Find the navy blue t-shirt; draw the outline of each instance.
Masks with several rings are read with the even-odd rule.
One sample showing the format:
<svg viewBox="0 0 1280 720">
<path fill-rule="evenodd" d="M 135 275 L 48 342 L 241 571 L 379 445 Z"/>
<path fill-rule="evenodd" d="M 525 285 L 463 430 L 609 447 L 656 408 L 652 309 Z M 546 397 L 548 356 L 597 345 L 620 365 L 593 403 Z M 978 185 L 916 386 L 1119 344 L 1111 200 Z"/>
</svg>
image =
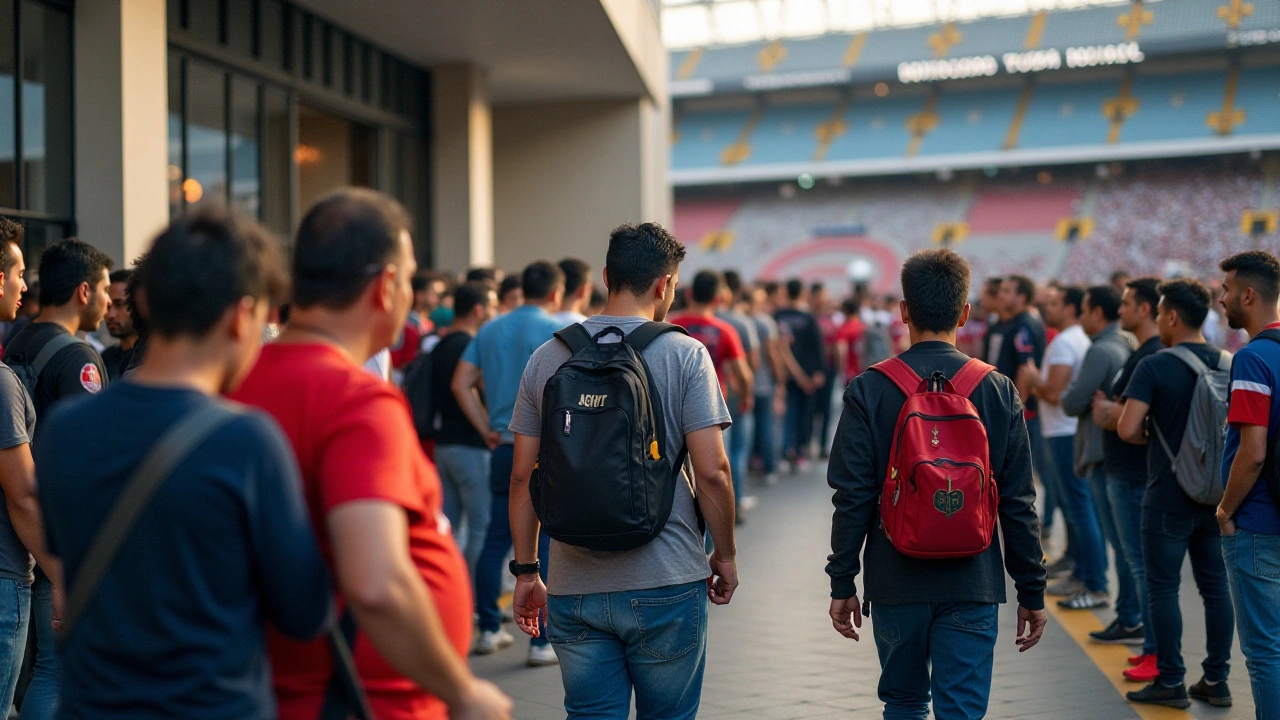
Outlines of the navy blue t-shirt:
<svg viewBox="0 0 1280 720">
<path fill-rule="evenodd" d="M 264 414 L 254 413 L 227 422 L 185 458 L 156 492 L 63 649 L 60 718 L 275 718 L 275 711 L 264 634 L 267 620 L 289 636 L 309 639 L 325 629 L 331 614 L 331 585 L 310 526 L 295 460 L 278 426 Z M 39 424 L 34 445 L 41 506 L 50 550 L 62 559 L 68 588 L 74 588 L 87 550 L 115 501 L 159 436 L 191 412 L 209 408 L 215 401 L 193 390 L 151 387 L 124 381 L 96 395 L 60 403 Z"/>
<path fill-rule="evenodd" d="M 1267 428 L 1267 448 L 1274 448 L 1280 433 L 1280 399 L 1274 391 L 1280 384 L 1280 343 L 1265 339 L 1254 339 L 1236 354 L 1232 367 L 1230 401 L 1222 467 L 1222 481 L 1226 483 L 1240 446 L 1242 425 L 1253 425 Z M 1258 534 L 1280 535 L 1280 512 L 1272 498 L 1266 477 L 1259 477 L 1252 489 L 1240 506 L 1235 516 L 1236 523 L 1239 527 Z M 1280 328 L 1279 324 L 1266 329 Z M 1270 466 L 1266 471 L 1275 471 Z"/>
</svg>

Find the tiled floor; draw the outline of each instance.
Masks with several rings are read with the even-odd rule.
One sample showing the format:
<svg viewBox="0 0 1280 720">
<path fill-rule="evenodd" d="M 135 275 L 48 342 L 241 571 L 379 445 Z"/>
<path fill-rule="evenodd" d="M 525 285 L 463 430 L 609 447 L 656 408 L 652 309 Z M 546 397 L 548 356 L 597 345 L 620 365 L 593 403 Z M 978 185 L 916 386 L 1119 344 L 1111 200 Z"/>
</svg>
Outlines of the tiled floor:
<svg viewBox="0 0 1280 720">
<path fill-rule="evenodd" d="M 823 570 L 829 548 L 830 492 L 825 483 L 825 464 L 817 463 L 806 475 L 783 476 L 775 488 L 753 487 L 761 502 L 738 532 L 740 587 L 729 607 L 712 607 L 708 657 L 700 717 L 782 720 L 793 718 L 879 718 L 880 704 L 875 695 L 880 671 L 868 623 L 860 643 L 836 635 L 827 616 L 828 586 Z M 1016 624 L 1012 604 L 1001 607 L 1001 630 L 988 718 L 1116 720 L 1131 718 L 1252 718 L 1254 714 L 1242 656 L 1234 658 L 1231 683 L 1237 705 L 1227 711 L 1194 703 L 1190 714 L 1172 710 L 1143 708 L 1137 713 L 1058 621 L 1052 618 L 1040 646 L 1019 655 L 1013 641 Z M 514 646 L 493 656 L 471 659 L 478 673 L 496 682 L 516 700 L 516 717 L 525 720 L 564 718 L 563 695 L 557 668 L 525 669 L 526 640 L 521 637 Z M 1184 642 L 1189 681 L 1194 683 L 1203 654 L 1203 611 L 1187 570 L 1183 586 Z M 1097 617 L 1104 625 L 1112 618 L 1101 611 Z"/>
</svg>

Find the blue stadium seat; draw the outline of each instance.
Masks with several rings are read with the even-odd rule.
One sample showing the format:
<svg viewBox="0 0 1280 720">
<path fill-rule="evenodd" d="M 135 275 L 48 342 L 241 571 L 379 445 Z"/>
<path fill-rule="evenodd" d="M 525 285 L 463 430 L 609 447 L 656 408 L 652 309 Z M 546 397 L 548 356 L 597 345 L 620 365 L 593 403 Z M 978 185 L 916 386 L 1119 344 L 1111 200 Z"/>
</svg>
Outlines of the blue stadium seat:
<svg viewBox="0 0 1280 720">
<path fill-rule="evenodd" d="M 1072 145 L 1093 145 L 1105 143 L 1110 125 L 1102 112 L 1103 102 L 1119 94 L 1120 81 L 1116 79 L 1091 82 L 1086 84 L 1041 84 L 1035 88 L 1020 134 L 1018 148 L 1054 147 Z"/>
<path fill-rule="evenodd" d="M 1274 134 L 1280 131 L 1280 70 L 1274 67 L 1262 67 L 1258 68 L 1244 68 L 1240 72 L 1235 105 L 1245 110 L 1246 114 L 1245 123 L 1236 127 L 1235 132 L 1239 134 L 1265 133 Z"/>
<path fill-rule="evenodd" d="M 677 139 L 672 148 L 672 165 L 673 169 L 715 167 L 721 165 L 720 156 L 723 149 L 735 141 L 751 114 L 749 109 L 688 113 L 678 119 L 676 126 Z"/>
<path fill-rule="evenodd" d="M 816 104 L 776 106 L 766 110 L 750 139 L 752 154 L 745 164 L 801 162 L 811 160 L 819 144 L 816 132 L 819 124 L 829 118 L 835 109 L 835 104 Z"/>
<path fill-rule="evenodd" d="M 826 156 L 826 160 L 842 160 L 904 156 L 911 138 L 906 128 L 907 118 L 923 109 L 925 100 L 922 95 L 882 98 L 865 98 L 853 102 L 845 116 L 848 126 L 847 132 L 833 142 Z"/>
<path fill-rule="evenodd" d="M 1131 94 L 1141 102 L 1139 109 L 1125 124 L 1121 134 L 1121 142 L 1138 142 L 1177 139 L 1204 138 L 1213 136 L 1213 130 L 1205 123 L 1208 113 L 1221 109 L 1225 76 L 1223 70 L 1190 74 L 1137 76 Z"/>
<path fill-rule="evenodd" d="M 1010 88 L 993 90 L 958 92 L 940 95 L 936 109 L 939 119 L 939 125 L 923 139 L 920 154 L 942 154 L 993 151 L 1001 149 L 1014 116 L 1021 89 Z"/>
</svg>

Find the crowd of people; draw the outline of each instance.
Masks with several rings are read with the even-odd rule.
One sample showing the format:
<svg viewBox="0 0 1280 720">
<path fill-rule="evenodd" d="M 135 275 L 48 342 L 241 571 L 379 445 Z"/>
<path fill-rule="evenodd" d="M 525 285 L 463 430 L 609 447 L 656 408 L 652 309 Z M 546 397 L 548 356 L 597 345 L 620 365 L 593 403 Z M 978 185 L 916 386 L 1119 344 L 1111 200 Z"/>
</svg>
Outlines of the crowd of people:
<svg viewBox="0 0 1280 720">
<path fill-rule="evenodd" d="M 508 718 L 512 700 L 469 669 L 467 655 L 500 653 L 515 643 L 507 622 L 529 635 L 528 666 L 559 665 L 569 717 L 646 718 L 695 717 L 706 663 L 708 605 L 729 604 L 738 585 L 735 531 L 757 503 L 746 482 L 769 484 L 825 458 L 834 497 L 830 618 L 837 632 L 856 641 L 864 614 L 874 615 L 886 716 L 978 717 L 986 713 L 1005 572 L 1017 588 L 1020 650 L 1034 648 L 1046 623 L 1045 593 L 1068 612 L 1115 606 L 1116 620 L 1091 640 L 1133 646 L 1130 701 L 1187 708 L 1191 699 L 1229 706 L 1229 654 L 1238 629 L 1259 718 L 1280 718 L 1280 510 L 1276 441 L 1280 426 L 1280 262 L 1264 251 L 1224 259 L 1218 297 L 1196 279 L 1113 276 L 1111 284 L 1077 287 L 1014 275 L 984 280 L 971 313 L 968 263 L 946 247 L 915 252 L 901 268 L 901 300 L 857 289 L 839 301 L 823 283 L 747 281 L 736 271 L 680 274 L 685 248 L 658 224 L 621 225 L 609 235 L 603 269 L 577 258 L 533 262 L 516 274 L 478 266 L 458 275 L 418 269 L 408 216 L 386 195 L 348 187 L 324 196 L 300 220 L 290 260 L 258 223 L 213 207 L 177 218 L 127 270 L 79 239 L 45 248 L 29 288 L 20 225 L 0 217 L 0 322 L 8 323 L 0 368 L 0 586 L 0 708 L 19 702 L 22 718 Z M 1178 583 L 1188 554 L 1204 606 L 1208 653 L 1199 682 L 1186 686 Z M 936 416 L 904 409 L 946 391 L 963 397 L 962 414 Z M 1119 587 L 1107 586 L 1112 556 Z"/>
</svg>

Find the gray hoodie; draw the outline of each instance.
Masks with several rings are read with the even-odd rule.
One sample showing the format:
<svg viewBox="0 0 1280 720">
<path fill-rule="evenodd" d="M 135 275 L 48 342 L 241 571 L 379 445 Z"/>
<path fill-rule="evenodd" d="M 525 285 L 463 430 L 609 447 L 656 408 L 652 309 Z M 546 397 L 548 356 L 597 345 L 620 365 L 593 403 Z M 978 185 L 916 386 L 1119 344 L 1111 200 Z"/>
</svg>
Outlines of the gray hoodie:
<svg viewBox="0 0 1280 720">
<path fill-rule="evenodd" d="M 1104 461 L 1104 430 L 1092 422 L 1092 399 L 1096 391 L 1107 391 L 1133 351 L 1131 341 L 1120 331 L 1118 322 L 1113 322 L 1091 338 L 1092 343 L 1084 358 L 1078 375 L 1068 386 L 1061 397 L 1060 404 L 1065 413 L 1080 420 L 1075 439 L 1074 452 L 1075 474 L 1081 478 L 1087 478 L 1091 470 Z"/>
</svg>

